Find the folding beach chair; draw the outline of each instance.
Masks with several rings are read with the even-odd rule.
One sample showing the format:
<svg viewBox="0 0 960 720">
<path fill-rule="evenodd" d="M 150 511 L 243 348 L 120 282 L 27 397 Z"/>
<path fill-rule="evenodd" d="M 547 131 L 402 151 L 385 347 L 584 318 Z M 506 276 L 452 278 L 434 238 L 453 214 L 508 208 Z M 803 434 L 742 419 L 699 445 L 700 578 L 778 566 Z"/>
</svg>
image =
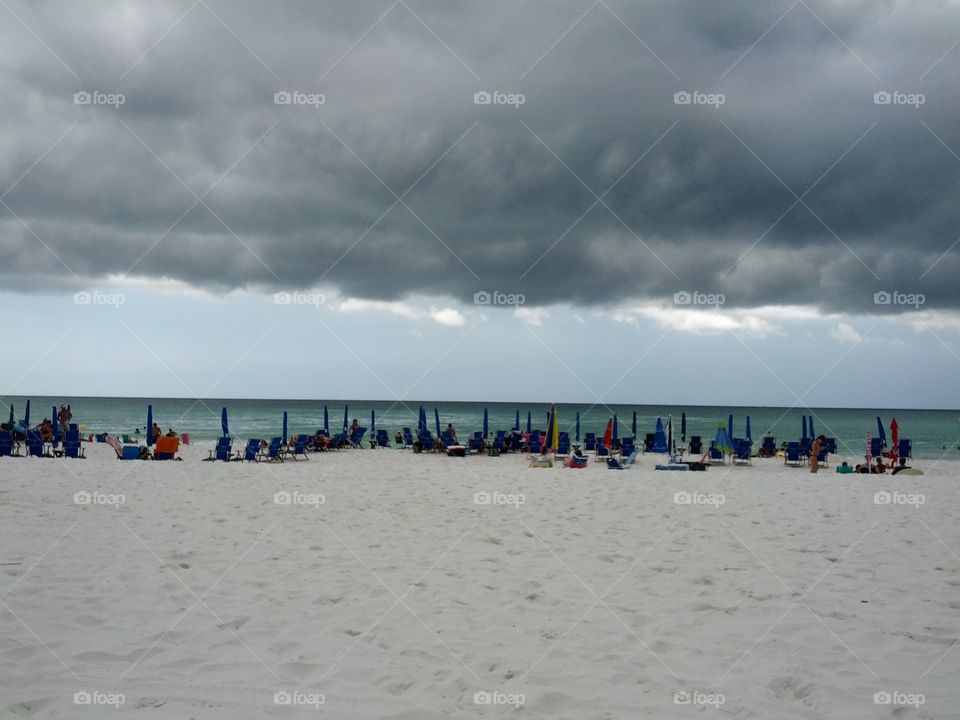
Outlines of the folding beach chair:
<svg viewBox="0 0 960 720">
<path fill-rule="evenodd" d="M 377 431 L 376 440 L 377 446 L 383 448 L 390 447 L 389 432 L 385 429 L 381 429 Z"/>
<path fill-rule="evenodd" d="M 751 457 L 752 443 L 744 439 L 737 440 L 737 442 L 734 454 L 732 460 L 734 464 L 751 464 Z"/>
<path fill-rule="evenodd" d="M 414 438 L 410 427 L 403 427 L 402 432 L 405 446 L 412 446 L 414 442 Z"/>
<path fill-rule="evenodd" d="M 27 446 L 27 457 L 53 457 L 44 451 L 44 444 L 39 432 L 31 430 L 27 431 L 27 438 L 26 442 Z"/>
<path fill-rule="evenodd" d="M 635 451 L 635 442 L 633 437 L 628 436 L 621 439 L 620 447 L 621 457 L 627 457 Z"/>
<path fill-rule="evenodd" d="M 690 441 L 689 448 L 689 452 L 691 456 L 698 456 L 703 454 L 702 443 L 702 436 L 691 436 Z"/>
<path fill-rule="evenodd" d="M 82 441 L 79 430 L 73 427 L 67 431 L 63 443 L 63 452 L 65 457 L 77 459 L 81 459 L 85 458 L 85 450 L 82 446 Z"/>
<path fill-rule="evenodd" d="M 473 435 L 468 444 L 469 450 L 476 452 L 480 452 L 485 448 L 485 443 L 482 431 L 476 431 Z"/>
<path fill-rule="evenodd" d="M 156 439 L 153 454 L 153 460 L 174 460 L 179 447 L 180 441 L 178 437 L 168 437 L 164 436 Z"/>
<path fill-rule="evenodd" d="M 310 438 L 306 435 L 300 435 L 296 440 L 292 446 L 288 445 L 287 447 L 286 454 L 293 458 L 296 462 L 299 456 L 307 460 L 309 459 L 306 451 Z"/>
<path fill-rule="evenodd" d="M 912 443 L 910 439 L 899 438 L 898 443 L 898 456 L 902 458 L 912 458 Z"/>
<path fill-rule="evenodd" d="M 800 466 L 803 464 L 803 457 L 801 451 L 800 443 L 796 442 L 788 442 L 785 457 L 785 465 Z"/>
<path fill-rule="evenodd" d="M 216 460 L 223 461 L 228 461 L 232 460 L 232 438 L 225 436 L 218 439 L 215 449 L 210 451 L 207 460 L 212 461 Z"/>
<path fill-rule="evenodd" d="M 584 434 L 584 450 L 587 451 L 594 452 L 596 449 L 596 433 L 589 432 Z"/>
<path fill-rule="evenodd" d="M 430 432 L 427 430 L 422 430 L 419 436 L 419 440 L 422 450 L 427 451 L 433 451 L 436 449 L 434 439 Z"/>
<path fill-rule="evenodd" d="M 761 447 L 758 452 L 759 457 L 775 457 L 777 452 L 775 441 L 775 437 L 771 436 L 764 436 Z"/>
<path fill-rule="evenodd" d="M 725 456 L 722 450 L 713 444 L 712 443 L 708 451 L 708 463 L 715 465 L 721 465 L 725 463 Z"/>
<path fill-rule="evenodd" d="M 558 457 L 565 457 L 569 455 L 571 446 L 570 440 L 568 432 L 559 432 L 558 437 L 558 446 L 555 455 Z"/>
<path fill-rule="evenodd" d="M 277 461 L 282 462 L 284 461 L 284 449 L 282 437 L 272 438 L 266 452 L 265 459 L 271 462 Z"/>
<path fill-rule="evenodd" d="M 249 440 L 244 450 L 242 460 L 249 462 L 259 462 L 261 453 L 260 454 L 261 440 L 254 438 Z"/>
<path fill-rule="evenodd" d="M 635 461 L 638 452 L 634 450 L 624 459 L 618 460 L 612 457 L 608 457 L 606 461 L 608 469 L 621 470 L 628 469 Z"/>
<path fill-rule="evenodd" d="M 19 453 L 16 453 L 16 444 L 14 439 L 14 435 L 12 431 L 0 431 L 0 457 L 11 457 Z"/>
</svg>

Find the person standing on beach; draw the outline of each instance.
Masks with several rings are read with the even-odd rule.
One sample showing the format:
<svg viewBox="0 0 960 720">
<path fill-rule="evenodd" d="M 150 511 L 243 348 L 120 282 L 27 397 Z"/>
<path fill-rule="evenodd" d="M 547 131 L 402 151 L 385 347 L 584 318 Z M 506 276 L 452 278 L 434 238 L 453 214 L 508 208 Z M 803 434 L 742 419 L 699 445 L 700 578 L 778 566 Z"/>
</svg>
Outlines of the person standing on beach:
<svg viewBox="0 0 960 720">
<path fill-rule="evenodd" d="M 814 473 L 818 472 L 819 462 L 819 455 L 826 439 L 824 435 L 820 435 L 812 442 L 810 449 L 810 472 Z"/>
<path fill-rule="evenodd" d="M 59 429 L 61 436 L 65 436 L 69 426 L 70 421 L 72 418 L 72 414 L 66 405 L 61 405 L 57 418 L 58 420 Z"/>
</svg>

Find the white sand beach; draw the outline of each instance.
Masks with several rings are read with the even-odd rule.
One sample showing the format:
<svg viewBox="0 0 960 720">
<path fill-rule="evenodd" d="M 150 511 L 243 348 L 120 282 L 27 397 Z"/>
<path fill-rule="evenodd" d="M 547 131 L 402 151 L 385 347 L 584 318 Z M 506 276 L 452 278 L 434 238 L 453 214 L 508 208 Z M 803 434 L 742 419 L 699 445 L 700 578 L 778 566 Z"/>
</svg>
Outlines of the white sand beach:
<svg viewBox="0 0 960 720">
<path fill-rule="evenodd" d="M 918 461 L 923 477 L 838 475 L 832 466 L 815 476 L 772 460 L 755 460 L 751 467 L 714 467 L 704 473 L 655 472 L 649 455 L 628 471 L 529 469 L 521 456 L 451 458 L 385 450 L 313 454 L 309 461 L 269 465 L 200 462 L 208 447 L 184 447 L 184 462 L 119 462 L 104 445 L 88 445 L 86 461 L 0 458 L 0 712 L 5 717 L 70 718 L 129 716 L 149 718 L 562 718 L 956 718 L 960 712 L 960 542 L 958 464 Z M 878 491 L 898 492 L 889 505 L 874 502 Z M 476 493 L 512 493 L 478 505 Z M 677 492 L 702 493 L 689 504 L 675 502 Z"/>
</svg>

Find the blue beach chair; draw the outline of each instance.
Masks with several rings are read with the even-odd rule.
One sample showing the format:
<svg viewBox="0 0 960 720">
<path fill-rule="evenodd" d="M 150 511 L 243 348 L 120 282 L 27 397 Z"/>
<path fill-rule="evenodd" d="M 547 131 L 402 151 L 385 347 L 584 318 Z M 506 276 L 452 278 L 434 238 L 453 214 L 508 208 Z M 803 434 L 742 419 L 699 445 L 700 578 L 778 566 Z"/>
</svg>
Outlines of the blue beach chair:
<svg viewBox="0 0 960 720">
<path fill-rule="evenodd" d="M 596 451 L 596 433 L 589 432 L 584 434 L 584 451 Z"/>
<path fill-rule="evenodd" d="M 788 442 L 785 457 L 785 465 L 800 466 L 803 464 L 803 457 L 801 451 L 801 447 L 799 442 Z"/>
<path fill-rule="evenodd" d="M 79 459 L 85 458 L 85 451 L 82 445 L 82 441 L 79 430 L 71 425 L 71 429 L 67 431 L 64 439 L 63 446 L 64 457 Z"/>
<path fill-rule="evenodd" d="M 243 460 L 249 462 L 259 462 L 261 453 L 260 454 L 261 439 L 252 438 L 254 439 L 249 439 L 243 453 Z"/>
</svg>

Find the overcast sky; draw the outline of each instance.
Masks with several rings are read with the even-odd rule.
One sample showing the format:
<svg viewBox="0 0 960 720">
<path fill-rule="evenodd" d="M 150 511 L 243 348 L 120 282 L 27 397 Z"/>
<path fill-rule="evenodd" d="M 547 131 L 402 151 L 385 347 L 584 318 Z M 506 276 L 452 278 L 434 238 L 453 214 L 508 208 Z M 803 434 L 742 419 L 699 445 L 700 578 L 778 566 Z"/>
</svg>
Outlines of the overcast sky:
<svg viewBox="0 0 960 720">
<path fill-rule="evenodd" d="M 958 407 L 960 313 L 960 3 L 871 0 L 751 2 L 721 0 L 492 2 L 247 2 L 240 0 L 60 3 L 2 2 L 0 10 L 0 291 L 11 322 L 0 356 L 0 394 L 89 394 L 492 399 L 866 406 Z"/>
</svg>

